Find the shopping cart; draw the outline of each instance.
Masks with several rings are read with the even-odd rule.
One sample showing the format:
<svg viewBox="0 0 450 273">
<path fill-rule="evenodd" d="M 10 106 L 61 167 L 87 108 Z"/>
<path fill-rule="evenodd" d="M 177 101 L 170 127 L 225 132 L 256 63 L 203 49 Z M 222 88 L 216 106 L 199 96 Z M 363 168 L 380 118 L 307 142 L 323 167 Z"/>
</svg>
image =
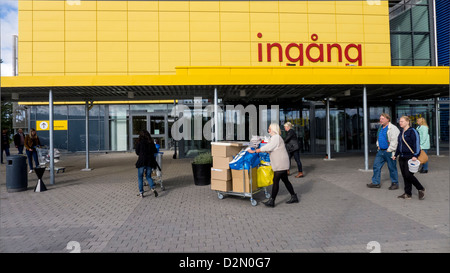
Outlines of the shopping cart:
<svg viewBox="0 0 450 273">
<path fill-rule="evenodd" d="M 152 174 L 152 178 L 155 183 L 159 183 L 162 191 L 166 190 L 165 189 L 163 185 L 162 172 L 162 160 L 163 152 L 159 152 L 155 154 L 156 161 L 158 164 L 157 168 L 153 170 Z"/>
<path fill-rule="evenodd" d="M 152 169 L 151 177 L 154 183 L 159 183 L 162 191 L 166 190 L 165 189 L 163 185 L 162 172 L 162 157 L 164 153 L 163 152 L 159 152 L 160 145 L 159 144 L 155 144 L 155 145 L 157 149 L 157 153 L 154 154 L 156 161 L 158 165 L 156 168 L 157 169 Z M 145 187 L 146 186 L 149 186 L 148 183 L 144 182 Z"/>
<path fill-rule="evenodd" d="M 38 159 L 40 167 L 45 167 L 46 169 L 47 170 L 51 170 L 49 166 L 46 165 L 50 163 L 50 158 L 49 147 L 44 145 L 45 146 L 37 146 L 36 149 L 38 155 Z M 60 153 L 58 149 L 54 148 L 54 163 L 55 163 L 59 162 L 60 158 Z M 65 167 L 56 167 L 55 165 L 54 169 L 58 174 L 59 172 L 60 171 L 65 172 Z"/>
</svg>

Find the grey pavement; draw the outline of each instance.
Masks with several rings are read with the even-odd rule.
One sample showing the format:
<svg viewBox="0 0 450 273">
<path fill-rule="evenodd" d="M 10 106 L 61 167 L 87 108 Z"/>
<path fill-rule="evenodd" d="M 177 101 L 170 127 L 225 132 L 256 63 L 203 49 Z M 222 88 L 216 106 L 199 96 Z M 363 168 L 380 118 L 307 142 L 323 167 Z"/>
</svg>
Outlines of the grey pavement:
<svg viewBox="0 0 450 273">
<path fill-rule="evenodd" d="M 91 153 L 90 160 L 91 171 L 81 171 L 85 166 L 85 154 L 62 154 L 61 161 L 55 165 L 66 167 L 65 173 L 55 173 L 56 181 L 55 185 L 49 185 L 49 171 L 44 174 L 43 180 L 49 190 L 42 192 L 33 192 L 38 177 L 33 173 L 28 175 L 28 191 L 10 193 L 6 191 L 5 164 L 0 166 L 0 253 L 66 253 L 72 251 L 72 241 L 81 252 L 92 253 L 156 252 L 161 253 L 247 252 L 258 253 L 280 252 L 319 253 L 367 253 L 371 251 L 370 242 L 375 241 L 382 253 L 450 253 L 449 208 L 449 158 L 447 149 L 438 157 L 431 152 L 429 174 L 415 174 L 426 189 L 425 200 L 419 200 L 414 187 L 412 200 L 401 200 L 396 197 L 403 193 L 403 180 L 400 175 L 400 190 L 388 190 L 390 184 L 387 166 L 382 170 L 382 187 L 378 189 L 367 188 L 366 184 L 371 182 L 372 171 L 361 171 L 365 167 L 363 154 L 336 155 L 332 161 L 316 156 L 302 155 L 305 178 L 288 177 L 301 198 L 299 204 L 286 204 L 289 194 L 281 182 L 275 208 L 267 208 L 260 202 L 265 200 L 264 191 L 253 195 L 259 205 L 252 206 L 249 197 L 227 196 L 222 200 L 209 186 L 194 186 L 191 165 L 192 159 L 173 159 L 171 151 L 166 151 L 163 158 L 163 176 L 164 192 L 158 187 L 159 196 L 155 198 L 149 191 L 144 198 L 138 197 L 137 170 L 134 165 L 137 158 L 134 153 Z M 375 155 L 371 153 L 369 165 L 370 169 Z M 295 173 L 294 163 L 291 172 Z"/>
</svg>

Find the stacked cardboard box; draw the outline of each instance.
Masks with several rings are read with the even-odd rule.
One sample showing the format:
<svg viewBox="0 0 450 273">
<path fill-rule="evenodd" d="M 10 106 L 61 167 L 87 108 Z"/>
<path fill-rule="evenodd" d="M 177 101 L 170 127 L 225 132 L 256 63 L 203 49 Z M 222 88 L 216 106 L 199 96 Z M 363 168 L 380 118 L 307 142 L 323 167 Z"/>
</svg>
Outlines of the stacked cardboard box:
<svg viewBox="0 0 450 273">
<path fill-rule="evenodd" d="M 211 171 L 211 190 L 226 191 L 232 191 L 232 180 L 231 171 L 229 166 L 229 162 L 232 161 L 233 157 L 239 153 L 243 147 L 243 143 L 239 142 L 211 142 L 211 152 L 213 159 L 213 165 Z"/>
<path fill-rule="evenodd" d="M 248 193 L 253 192 L 258 189 L 257 184 L 257 167 L 251 169 L 251 171 L 247 170 L 231 170 L 232 182 L 232 188 L 233 192 L 243 192 Z M 252 183 L 251 192 L 250 189 L 250 176 L 251 174 Z M 245 192 L 244 189 L 244 183 L 245 185 Z"/>
</svg>

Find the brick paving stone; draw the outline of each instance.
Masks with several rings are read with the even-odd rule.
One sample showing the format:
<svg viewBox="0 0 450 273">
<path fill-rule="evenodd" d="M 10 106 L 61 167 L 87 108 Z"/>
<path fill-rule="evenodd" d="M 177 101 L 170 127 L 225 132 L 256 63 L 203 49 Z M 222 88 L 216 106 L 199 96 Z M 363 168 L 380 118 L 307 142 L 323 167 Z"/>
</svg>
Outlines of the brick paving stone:
<svg viewBox="0 0 450 273">
<path fill-rule="evenodd" d="M 0 165 L 0 252 L 68 253 L 67 244 L 71 241 L 79 242 L 81 252 L 107 253 L 114 252 L 225 252 L 238 253 L 242 252 L 321 253 L 347 252 L 368 253 L 367 242 L 379 241 L 382 252 L 408 253 L 413 252 L 450 252 L 448 151 L 443 150 L 444 157 L 430 156 L 430 173 L 416 175 L 427 190 L 425 200 L 420 201 L 413 189 L 413 200 L 400 200 L 396 197 L 402 193 L 403 181 L 400 175 L 400 190 L 388 191 L 390 183 L 387 167 L 383 168 L 381 189 L 370 189 L 366 187 L 373 173 L 359 170 L 364 163 L 362 154 L 336 155 L 334 161 L 325 161 L 317 156 L 302 155 L 305 178 L 296 179 L 292 174 L 289 178 L 300 198 L 300 204 L 284 204 L 290 197 L 282 183 L 274 208 L 266 208 L 261 202 L 266 199 L 262 191 L 253 196 L 260 203 L 253 207 L 247 197 L 227 196 L 221 201 L 209 186 L 195 186 L 192 178 L 191 159 L 173 159 L 171 152 L 165 152 L 163 159 L 163 181 L 165 192 L 158 187 L 159 195 L 156 199 L 148 189 L 144 198 L 138 197 L 137 172 L 134 164 L 137 159 L 135 153 L 91 153 L 90 164 L 93 170 L 88 172 L 80 171 L 85 167 L 84 154 L 63 154 L 61 160 L 57 165 L 66 167 L 66 172 L 55 174 L 56 185 L 49 185 L 49 172 L 45 173 L 43 178 L 48 190 L 37 194 L 33 190 L 37 180 L 35 174 L 29 174 L 28 190 L 23 192 L 7 193 L 5 182 L 5 165 Z M 371 154 L 369 167 L 374 158 Z"/>
</svg>

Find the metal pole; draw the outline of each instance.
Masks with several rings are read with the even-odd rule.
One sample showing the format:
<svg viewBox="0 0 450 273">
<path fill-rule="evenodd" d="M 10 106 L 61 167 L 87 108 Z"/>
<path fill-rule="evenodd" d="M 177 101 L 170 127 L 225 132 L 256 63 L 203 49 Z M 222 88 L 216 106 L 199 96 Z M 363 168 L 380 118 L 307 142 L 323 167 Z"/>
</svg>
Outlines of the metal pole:
<svg viewBox="0 0 450 273">
<path fill-rule="evenodd" d="M 327 98 L 326 103 L 326 128 L 327 132 L 326 132 L 327 158 L 330 159 L 331 159 L 331 146 L 330 127 L 330 109 L 329 98 Z"/>
<path fill-rule="evenodd" d="M 440 145 L 439 141 L 439 137 L 440 131 L 439 133 L 440 126 L 439 109 L 439 104 L 437 96 L 435 99 L 435 113 L 436 122 L 435 120 L 436 132 L 436 155 L 438 156 L 440 155 L 440 151 L 439 149 Z"/>
<path fill-rule="evenodd" d="M 363 107 L 364 127 L 364 154 L 365 168 L 364 170 L 368 171 L 368 155 L 369 151 L 368 142 L 368 133 L 369 135 L 368 128 L 368 116 L 367 97 L 367 93 L 366 86 L 364 86 L 363 91 Z"/>
<path fill-rule="evenodd" d="M 54 133 L 54 119 L 53 115 L 54 113 L 53 96 L 52 89 L 50 89 L 49 92 L 49 127 L 50 125 L 49 132 L 49 141 L 50 147 L 49 151 L 50 157 L 50 184 L 55 184 L 54 171 L 54 137 L 53 139 Z"/>
<path fill-rule="evenodd" d="M 86 101 L 85 106 L 85 133 L 86 131 L 85 140 L 86 147 L 85 150 L 86 165 L 85 169 L 82 169 L 82 171 L 89 171 L 91 170 L 89 166 L 89 101 Z"/>
<path fill-rule="evenodd" d="M 214 141 L 218 141 L 219 130 L 218 127 L 218 100 L 217 87 L 215 87 L 214 90 Z"/>
</svg>

